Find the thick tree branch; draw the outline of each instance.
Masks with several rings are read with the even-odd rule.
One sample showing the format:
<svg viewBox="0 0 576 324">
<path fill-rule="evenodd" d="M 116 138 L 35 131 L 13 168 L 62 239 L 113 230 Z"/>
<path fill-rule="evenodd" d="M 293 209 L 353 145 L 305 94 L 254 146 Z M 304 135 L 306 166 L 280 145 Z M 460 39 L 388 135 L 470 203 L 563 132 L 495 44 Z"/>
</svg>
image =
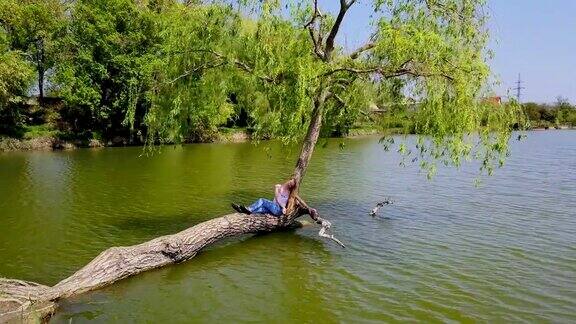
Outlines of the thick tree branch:
<svg viewBox="0 0 576 324">
<path fill-rule="evenodd" d="M 353 59 L 354 59 L 358 58 L 360 54 L 371 49 L 375 47 L 376 44 L 373 42 L 369 42 L 357 49 L 353 52 L 350 54 L 350 58 Z"/>
<path fill-rule="evenodd" d="M 296 182 L 297 189 L 293 191 L 296 192 L 305 173 L 319 135 L 322 122 L 323 111 L 326 100 L 332 95 L 328 88 L 322 88 L 316 96 L 314 100 L 314 107 L 309 127 L 301 149 L 300 155 L 297 161 L 293 177 Z"/>
<path fill-rule="evenodd" d="M 328 221 L 320 217 L 318 217 L 321 223 L 321 228 L 319 232 L 319 236 L 327 238 L 332 240 L 344 248 L 346 247 L 343 243 L 332 234 L 331 233 L 331 226 L 332 224 Z"/>
<path fill-rule="evenodd" d="M 18 321 L 31 322 L 43 322 L 57 307 L 56 303 L 59 299 L 77 295 L 89 291 L 101 288 L 128 277 L 153 269 L 188 260 L 196 256 L 203 248 L 225 238 L 246 234 L 268 232 L 291 227 L 297 217 L 309 213 L 321 227 L 319 235 L 333 240 L 342 246 L 341 242 L 329 234 L 331 223 L 319 217 L 316 210 L 307 206 L 299 196 L 300 207 L 298 212 L 285 218 L 268 215 L 248 215 L 235 213 L 206 221 L 175 234 L 162 236 L 137 245 L 122 247 L 112 247 L 102 252 L 89 263 L 75 273 L 51 287 L 19 280 L 0 278 L 0 322 Z"/>
<path fill-rule="evenodd" d="M 327 220 L 319 216 L 315 208 L 310 208 L 302 198 L 295 193 L 294 198 L 299 210 L 299 214 L 308 214 L 317 224 L 321 225 L 318 235 L 321 237 L 327 238 L 333 241 L 338 244 L 345 249 L 345 245 L 331 233 L 331 228 L 332 224 Z"/>
<path fill-rule="evenodd" d="M 340 0 L 340 7 L 339 12 L 327 38 L 324 48 L 324 61 L 331 61 L 331 55 L 334 49 L 334 42 L 337 35 L 342 22 L 347 11 L 355 2 L 357 0 L 353 0 L 348 3 L 344 0 Z"/>
<path fill-rule="evenodd" d="M 364 69 L 349 67 L 344 67 L 333 69 L 321 75 L 324 76 L 330 76 L 336 73 L 343 72 L 348 72 L 354 74 L 364 74 L 377 73 L 386 78 L 391 77 L 399 76 L 405 74 L 405 68 L 407 64 L 411 62 L 411 58 L 403 63 L 395 70 L 389 71 L 391 70 L 377 66 L 365 68 Z"/>
<path fill-rule="evenodd" d="M 342 68 L 337 68 L 329 71 L 323 74 L 322 76 L 329 76 L 336 73 L 343 72 L 347 72 L 355 74 L 366 74 L 377 73 L 383 75 L 383 76 L 390 75 L 396 76 L 399 73 L 404 71 L 397 70 L 392 72 L 387 72 L 383 69 L 380 67 L 372 67 L 363 69 L 348 67 L 340 67 Z"/>
<path fill-rule="evenodd" d="M 186 261 L 197 255 L 203 248 L 224 238 L 253 233 L 269 232 L 293 226 L 295 218 L 307 213 L 312 213 L 317 216 L 316 210 L 308 207 L 291 217 L 287 223 L 283 218 L 270 215 L 247 215 L 235 213 L 212 219 L 201 223 L 175 234 L 162 236 L 137 245 L 122 247 L 112 247 L 102 252 L 89 263 L 72 275 L 51 287 L 19 280 L 0 278 L 0 322 L 26 319 L 30 316 L 35 317 L 31 322 L 35 322 L 54 311 L 57 300 L 100 288 L 139 273 L 171 264 Z"/>
</svg>

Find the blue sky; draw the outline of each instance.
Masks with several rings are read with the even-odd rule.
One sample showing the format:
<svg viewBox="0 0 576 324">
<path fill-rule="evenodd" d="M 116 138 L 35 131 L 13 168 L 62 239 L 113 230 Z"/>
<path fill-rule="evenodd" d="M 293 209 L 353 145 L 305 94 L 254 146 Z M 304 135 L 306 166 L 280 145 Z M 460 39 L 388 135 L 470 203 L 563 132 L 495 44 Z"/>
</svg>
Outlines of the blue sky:
<svg viewBox="0 0 576 324">
<path fill-rule="evenodd" d="M 495 90 L 498 95 L 507 95 L 508 89 L 513 88 L 520 72 L 523 82 L 522 101 L 554 102 L 558 94 L 567 97 L 572 104 L 576 103 L 576 0 L 487 0 L 491 19 L 489 25 L 492 38 L 490 46 L 494 51 L 496 56 L 491 63 L 492 71 L 500 81 Z M 362 0 L 351 8 L 343 27 L 339 42 L 349 48 L 353 48 L 365 42 L 369 35 L 370 29 L 368 23 L 370 11 L 366 0 Z M 334 12 L 338 9 L 338 0 L 323 0 L 320 7 Z"/>
</svg>

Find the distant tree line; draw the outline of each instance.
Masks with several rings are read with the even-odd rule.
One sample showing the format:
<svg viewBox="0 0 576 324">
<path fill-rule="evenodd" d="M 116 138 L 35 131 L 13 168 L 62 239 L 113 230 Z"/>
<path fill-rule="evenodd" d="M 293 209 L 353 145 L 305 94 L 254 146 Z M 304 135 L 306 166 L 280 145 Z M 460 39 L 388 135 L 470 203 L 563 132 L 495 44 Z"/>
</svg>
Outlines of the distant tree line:
<svg viewBox="0 0 576 324">
<path fill-rule="evenodd" d="M 567 98 L 559 96 L 554 104 L 542 104 L 531 102 L 522 104 L 523 109 L 530 123 L 531 127 L 536 128 L 544 128 L 565 126 L 576 127 L 576 106 L 570 104 Z"/>
<path fill-rule="evenodd" d="M 163 11 L 171 7 L 168 1 L 152 1 L 108 0 L 104 1 L 84 0 L 65 2 L 58 0 L 1 0 L 0 5 L 0 56 L 5 57 L 0 62 L 0 133 L 16 135 L 30 124 L 48 123 L 55 128 L 72 136 L 83 136 L 99 138 L 110 138 L 117 135 L 129 137 L 144 131 L 143 118 L 152 101 L 154 72 L 161 68 L 162 36 L 160 27 L 164 18 Z M 31 92 L 38 93 L 37 102 L 28 99 Z M 40 118 L 33 118 L 34 108 L 40 108 Z"/>
<path fill-rule="evenodd" d="M 212 66 L 230 64 L 210 53 L 194 53 L 195 49 L 233 38 L 244 40 L 243 45 L 236 42 L 229 45 L 239 47 L 244 59 L 266 54 L 264 50 L 275 52 L 296 68 L 309 68 L 313 63 L 307 45 L 307 35 L 290 24 L 273 26 L 278 30 L 265 39 L 266 49 L 254 43 L 263 41 L 255 34 L 264 25 L 235 13 L 232 5 L 211 5 L 196 1 L 151 0 L 145 1 L 123 0 L 1 0 L 0 5 L 0 134 L 19 136 L 37 125 L 65 136 L 108 140 L 120 136 L 134 142 L 146 141 L 148 126 L 162 118 L 162 125 L 171 124 L 165 128 L 179 128 L 179 141 L 207 140 L 217 131 L 218 126 L 249 126 L 259 137 L 266 138 L 288 132 L 286 118 L 299 118 L 298 114 L 282 113 L 280 105 L 294 105 L 295 101 L 290 98 L 298 82 L 297 70 L 279 75 L 273 83 L 287 83 L 283 90 L 272 93 L 233 70 L 205 73 Z M 328 112 L 323 133 L 346 133 L 360 114 L 357 108 L 368 105 L 351 105 L 346 114 Z M 176 107 L 169 116 L 147 115 L 155 105 Z M 375 92 L 376 86 L 367 84 L 359 89 Z M 190 34 L 197 38 L 182 43 Z M 31 100 L 31 93 L 38 94 L 37 100 Z M 193 72 L 185 67 L 195 65 Z M 169 139 L 172 134 L 162 134 Z"/>
<path fill-rule="evenodd" d="M 394 7 L 394 17 L 381 20 L 376 33 L 357 52 L 349 53 L 335 43 L 329 26 L 339 17 L 321 13 L 309 2 L 248 1 L 152 0 L 0 0 L 0 135 L 21 136 L 32 133 L 49 133 L 64 137 L 109 140 L 120 137 L 134 143 L 149 141 L 177 142 L 210 140 L 222 126 L 246 126 L 254 138 L 279 138 L 287 141 L 304 137 L 317 89 L 330 88 L 323 109 L 322 135 L 345 135 L 361 122 L 437 137 L 438 150 L 448 140 L 454 153 L 470 151 L 460 140 L 463 134 L 485 126 L 487 139 L 490 130 L 507 128 L 516 111 L 484 109 L 475 104 L 489 71 L 482 58 L 487 35 L 481 27 L 481 12 L 461 1 L 450 1 L 450 7 L 430 2 L 408 1 L 409 5 L 374 1 L 375 12 Z M 410 105 L 394 105 L 408 98 L 425 98 L 415 112 Z M 451 42 L 459 42 L 465 37 L 468 50 L 451 47 Z M 451 24 L 435 25 L 442 18 Z M 322 52 L 320 44 L 327 47 L 327 53 Z"/>
</svg>

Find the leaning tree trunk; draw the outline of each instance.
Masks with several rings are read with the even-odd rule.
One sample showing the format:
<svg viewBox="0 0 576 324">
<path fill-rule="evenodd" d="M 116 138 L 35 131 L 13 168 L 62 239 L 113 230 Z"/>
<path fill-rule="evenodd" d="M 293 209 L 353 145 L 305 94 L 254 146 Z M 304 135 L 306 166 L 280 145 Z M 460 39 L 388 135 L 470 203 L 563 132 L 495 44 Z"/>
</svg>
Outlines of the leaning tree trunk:
<svg viewBox="0 0 576 324">
<path fill-rule="evenodd" d="M 73 296 L 109 285 L 117 281 L 142 272 L 170 264 L 182 262 L 192 258 L 205 247 L 221 239 L 250 233 L 269 232 L 287 226 L 281 218 L 268 215 L 248 215 L 235 213 L 209 220 L 175 234 L 163 236 L 141 244 L 125 247 L 112 247 L 101 253 L 87 265 L 69 277 L 51 287 L 18 280 L 6 279 L 0 279 L 0 322 L 11 320 L 19 320 L 32 321 L 49 316 L 56 308 L 55 302 L 61 298 Z"/>
<path fill-rule="evenodd" d="M 328 88 L 322 88 L 315 98 L 314 101 L 314 107 L 312 113 L 312 117 L 307 132 L 306 136 L 302 145 L 301 152 L 297 161 L 295 169 L 292 178 L 296 181 L 296 186 L 291 192 L 287 208 L 289 215 L 295 215 L 297 210 L 302 207 L 299 203 L 298 195 L 300 184 L 308 166 L 311 157 L 320 134 L 322 123 L 322 117 L 325 103 L 330 95 L 330 92 Z"/>
<path fill-rule="evenodd" d="M 317 223 L 323 225 L 319 235 L 341 243 L 331 235 L 326 234 L 330 227 L 330 223 L 311 212 L 305 202 L 299 198 L 297 192 L 318 138 L 320 131 L 324 103 L 329 95 L 329 90 L 323 89 L 315 99 L 312 117 L 293 176 L 296 186 L 290 197 L 287 216 L 231 214 L 203 222 L 176 234 L 162 236 L 141 244 L 125 247 L 113 247 L 106 250 L 74 274 L 51 287 L 24 281 L 0 278 L 0 322 L 12 320 L 31 321 L 48 318 L 55 310 L 59 299 L 76 295 L 103 287 L 133 275 L 170 264 L 182 262 L 191 259 L 203 248 L 224 238 L 253 233 L 268 232 L 294 225 L 297 217 L 309 213 Z"/>
<path fill-rule="evenodd" d="M 330 93 L 329 93 L 328 89 L 323 89 L 314 101 L 314 107 L 310 124 L 305 138 L 302 147 L 300 155 L 297 161 L 293 177 L 299 187 L 299 185 L 307 168 L 319 136 L 322 123 L 322 117 L 324 104 Z"/>
</svg>

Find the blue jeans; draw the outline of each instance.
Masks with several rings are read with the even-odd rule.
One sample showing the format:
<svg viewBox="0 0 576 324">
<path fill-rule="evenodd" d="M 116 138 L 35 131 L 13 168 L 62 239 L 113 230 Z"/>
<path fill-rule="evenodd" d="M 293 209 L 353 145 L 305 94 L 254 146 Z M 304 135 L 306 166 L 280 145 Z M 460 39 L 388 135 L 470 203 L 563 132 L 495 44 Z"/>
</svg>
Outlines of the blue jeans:
<svg viewBox="0 0 576 324">
<path fill-rule="evenodd" d="M 282 207 L 280 205 L 273 201 L 267 200 L 269 199 L 260 198 L 255 202 L 251 205 L 246 208 L 249 210 L 253 213 L 260 214 L 271 214 L 277 216 L 283 215 L 282 211 Z"/>
</svg>

